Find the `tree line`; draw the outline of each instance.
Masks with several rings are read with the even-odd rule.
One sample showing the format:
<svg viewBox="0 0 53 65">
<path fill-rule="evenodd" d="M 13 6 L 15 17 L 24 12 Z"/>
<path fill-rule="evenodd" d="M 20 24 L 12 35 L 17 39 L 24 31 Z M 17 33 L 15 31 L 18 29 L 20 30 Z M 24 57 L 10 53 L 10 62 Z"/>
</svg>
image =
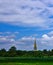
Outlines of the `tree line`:
<svg viewBox="0 0 53 65">
<path fill-rule="evenodd" d="M 15 46 L 12 46 L 7 52 L 6 49 L 1 49 L 0 52 L 0 57 L 49 57 L 53 56 L 53 49 L 51 50 L 46 51 L 48 50 L 46 49 L 45 49 L 41 51 L 42 50 L 32 51 L 21 50 L 17 50 Z"/>
</svg>

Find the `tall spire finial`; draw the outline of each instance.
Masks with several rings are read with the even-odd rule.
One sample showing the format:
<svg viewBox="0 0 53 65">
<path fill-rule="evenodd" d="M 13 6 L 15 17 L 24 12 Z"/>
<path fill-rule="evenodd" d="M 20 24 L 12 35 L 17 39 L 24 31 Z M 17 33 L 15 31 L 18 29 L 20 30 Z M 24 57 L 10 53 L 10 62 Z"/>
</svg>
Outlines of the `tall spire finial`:
<svg viewBox="0 0 53 65">
<path fill-rule="evenodd" d="M 37 50 L 36 39 L 34 42 L 34 51 L 36 51 Z"/>
</svg>

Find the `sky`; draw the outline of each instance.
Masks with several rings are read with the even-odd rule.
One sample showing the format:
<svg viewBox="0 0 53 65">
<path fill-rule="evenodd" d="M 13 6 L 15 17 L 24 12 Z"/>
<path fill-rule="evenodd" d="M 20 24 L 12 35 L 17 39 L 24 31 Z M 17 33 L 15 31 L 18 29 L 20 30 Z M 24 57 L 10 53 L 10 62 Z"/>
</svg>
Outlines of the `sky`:
<svg viewBox="0 0 53 65">
<path fill-rule="evenodd" d="M 49 50 L 53 49 L 53 0 L 0 0 L 0 49 L 5 48 L 7 50 L 12 46 L 17 46 L 15 47 L 19 50 L 31 50 L 35 49 L 33 48 L 34 42 L 36 39 L 37 49 L 40 50 L 46 49 Z"/>
</svg>

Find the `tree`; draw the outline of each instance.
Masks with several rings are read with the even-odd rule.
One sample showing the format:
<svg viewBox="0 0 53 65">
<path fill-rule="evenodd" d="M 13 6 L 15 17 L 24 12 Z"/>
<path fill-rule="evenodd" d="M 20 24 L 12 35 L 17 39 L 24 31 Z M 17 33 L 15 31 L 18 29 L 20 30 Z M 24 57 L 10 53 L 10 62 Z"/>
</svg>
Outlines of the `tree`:
<svg viewBox="0 0 53 65">
<path fill-rule="evenodd" d="M 16 47 L 14 46 L 13 46 L 9 49 L 8 53 L 9 54 L 7 55 L 12 57 L 17 55 L 16 51 Z"/>
<path fill-rule="evenodd" d="M 6 50 L 4 48 L 0 50 L 0 56 L 4 56 L 2 57 L 6 56 Z"/>
<path fill-rule="evenodd" d="M 49 58 L 52 54 L 52 51 L 48 50 L 48 54 L 47 52 L 48 56 Z"/>
<path fill-rule="evenodd" d="M 46 56 L 48 56 L 48 52 L 47 49 L 44 49 L 43 51 L 43 55 Z"/>
<path fill-rule="evenodd" d="M 53 48 L 51 51 L 51 56 L 53 56 Z"/>
</svg>

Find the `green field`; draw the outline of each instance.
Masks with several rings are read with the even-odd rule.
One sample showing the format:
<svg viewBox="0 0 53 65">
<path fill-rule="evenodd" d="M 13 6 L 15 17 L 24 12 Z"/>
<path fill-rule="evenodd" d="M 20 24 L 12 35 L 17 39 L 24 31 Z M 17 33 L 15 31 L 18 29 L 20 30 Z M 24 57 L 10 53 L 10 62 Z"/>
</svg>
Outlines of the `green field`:
<svg viewBox="0 0 53 65">
<path fill-rule="evenodd" d="M 53 65 L 53 58 L 24 58 L 12 57 L 0 57 L 0 65 Z"/>
<path fill-rule="evenodd" d="M 41 62 L 29 63 L 16 63 L 18 62 L 14 63 L 12 63 L 8 62 L 10 63 L 0 63 L 0 65 L 53 65 L 53 62 Z"/>
</svg>

